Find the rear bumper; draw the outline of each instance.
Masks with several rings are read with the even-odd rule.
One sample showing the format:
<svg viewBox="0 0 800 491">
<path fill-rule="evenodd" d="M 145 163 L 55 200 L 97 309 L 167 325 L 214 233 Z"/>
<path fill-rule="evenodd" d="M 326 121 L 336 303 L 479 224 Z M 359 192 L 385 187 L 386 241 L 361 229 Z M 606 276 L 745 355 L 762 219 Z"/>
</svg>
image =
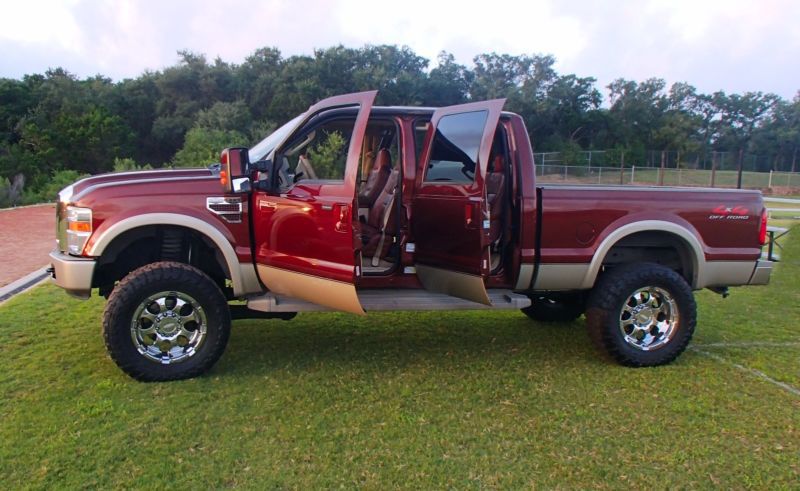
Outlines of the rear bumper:
<svg viewBox="0 0 800 491">
<path fill-rule="evenodd" d="M 50 252 L 51 269 L 51 275 L 56 285 L 64 289 L 71 295 L 79 298 L 86 299 L 90 298 L 93 275 L 96 263 L 94 259 L 80 258 L 68 255 L 56 250 Z"/>
<path fill-rule="evenodd" d="M 772 269 L 773 262 L 768 260 L 758 260 L 748 283 L 750 285 L 764 285 L 768 284 L 770 277 Z"/>
</svg>

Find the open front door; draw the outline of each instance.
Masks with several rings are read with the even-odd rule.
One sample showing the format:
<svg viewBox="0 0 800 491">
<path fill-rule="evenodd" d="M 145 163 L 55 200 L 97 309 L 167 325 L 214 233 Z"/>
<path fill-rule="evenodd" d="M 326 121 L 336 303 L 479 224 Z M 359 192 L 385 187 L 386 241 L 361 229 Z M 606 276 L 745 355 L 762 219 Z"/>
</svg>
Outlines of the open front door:
<svg viewBox="0 0 800 491">
<path fill-rule="evenodd" d="M 355 290 L 357 229 L 356 181 L 362 144 L 371 108 L 377 92 L 373 91 L 334 97 L 321 101 L 309 109 L 305 122 L 273 152 L 272 191 L 254 191 L 252 205 L 256 263 L 260 279 L 271 292 L 298 298 L 334 309 L 360 314 L 364 314 Z"/>
<path fill-rule="evenodd" d="M 426 289 L 489 305 L 484 279 L 490 272 L 489 239 L 490 224 L 485 189 L 487 165 L 494 135 L 505 100 L 501 99 L 441 108 L 434 112 L 421 160 L 424 164 L 417 177 L 417 190 L 413 202 L 412 228 L 416 246 L 415 257 L 417 276 Z"/>
</svg>

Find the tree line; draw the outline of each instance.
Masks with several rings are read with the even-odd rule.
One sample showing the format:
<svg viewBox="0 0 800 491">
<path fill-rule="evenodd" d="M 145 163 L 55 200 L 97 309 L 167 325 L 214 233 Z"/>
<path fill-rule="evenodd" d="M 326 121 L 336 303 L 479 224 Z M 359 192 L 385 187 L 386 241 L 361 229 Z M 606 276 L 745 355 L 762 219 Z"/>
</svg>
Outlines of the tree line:
<svg viewBox="0 0 800 491">
<path fill-rule="evenodd" d="M 580 150 L 605 150 L 606 158 L 639 165 L 652 150 L 671 152 L 675 165 L 693 167 L 704 164 L 715 151 L 734 155 L 734 161 L 757 170 L 796 171 L 800 141 L 800 93 L 791 102 L 769 93 L 727 94 L 721 91 L 706 95 L 684 81 L 670 86 L 657 77 L 641 81 L 617 79 L 601 90 L 594 78 L 556 72 L 553 55 L 479 54 L 470 67 L 457 63 L 452 53 L 440 52 L 436 66 L 407 47 L 369 45 L 359 48 L 333 47 L 314 51 L 313 55 L 284 57 L 277 48 L 259 48 L 238 65 L 187 51 L 179 52 L 179 63 L 159 71 L 147 71 L 138 77 L 115 82 L 101 75 L 80 79 L 61 67 L 18 79 L 0 78 L 0 205 L 51 200 L 59 189 L 82 175 L 112 171 L 166 166 L 199 166 L 214 161 L 224 146 L 251 145 L 319 99 L 342 93 L 379 89 L 377 104 L 442 106 L 501 97 L 507 98 L 506 108 L 523 116 L 536 152 L 559 151 L 568 162 Z"/>
</svg>

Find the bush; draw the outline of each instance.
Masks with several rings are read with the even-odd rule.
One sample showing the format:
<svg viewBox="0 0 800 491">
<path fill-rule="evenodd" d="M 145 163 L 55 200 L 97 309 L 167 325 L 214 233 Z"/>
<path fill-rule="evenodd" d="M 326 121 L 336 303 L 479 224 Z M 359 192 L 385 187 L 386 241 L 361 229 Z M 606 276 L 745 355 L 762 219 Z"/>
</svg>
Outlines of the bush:
<svg viewBox="0 0 800 491">
<path fill-rule="evenodd" d="M 5 208 L 11 206 L 10 194 L 10 190 L 11 184 L 7 178 L 0 178 L 0 208 Z"/>
<path fill-rule="evenodd" d="M 24 174 L 17 174 L 11 182 L 6 178 L 0 179 L 0 208 L 4 208 L 18 205 L 22 196 L 25 180 Z"/>
<path fill-rule="evenodd" d="M 345 146 L 347 142 L 340 132 L 334 131 L 326 134 L 324 140 L 317 142 L 313 147 L 308 150 L 307 156 L 312 164 L 319 179 L 342 179 L 344 175 L 344 171 L 346 166 L 347 150 Z"/>
<path fill-rule="evenodd" d="M 175 155 L 171 164 L 176 167 L 205 167 L 213 163 L 219 162 L 220 151 L 228 147 L 245 146 L 248 138 L 236 131 L 211 129 L 196 127 L 187 132 L 184 145 Z"/>
<path fill-rule="evenodd" d="M 56 200 L 59 191 L 78 180 L 88 176 L 88 174 L 82 174 L 74 170 L 60 170 L 53 173 L 48 181 L 38 190 L 25 193 L 24 200 L 25 204 L 31 204 L 49 202 Z"/>
<path fill-rule="evenodd" d="M 113 171 L 116 172 L 135 171 L 152 170 L 153 168 L 150 164 L 138 164 L 134 159 L 130 158 L 118 158 L 118 157 L 114 159 Z"/>
</svg>

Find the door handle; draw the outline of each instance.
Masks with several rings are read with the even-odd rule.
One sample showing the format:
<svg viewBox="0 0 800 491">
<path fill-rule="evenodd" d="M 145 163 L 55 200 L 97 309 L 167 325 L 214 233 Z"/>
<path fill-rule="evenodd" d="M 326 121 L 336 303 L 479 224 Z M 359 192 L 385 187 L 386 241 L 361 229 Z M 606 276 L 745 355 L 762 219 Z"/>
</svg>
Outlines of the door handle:
<svg viewBox="0 0 800 491">
<path fill-rule="evenodd" d="M 278 208 L 277 203 L 265 200 L 260 200 L 259 199 L 258 204 L 260 210 L 268 209 L 269 210 L 274 210 Z"/>
<path fill-rule="evenodd" d="M 464 212 L 465 226 L 468 229 L 475 229 L 479 228 L 479 221 L 480 223 L 479 214 L 480 202 L 470 202 L 465 204 Z"/>
<path fill-rule="evenodd" d="M 315 198 L 312 196 L 302 195 L 286 194 L 285 197 L 295 201 L 310 203 L 315 201 Z"/>
<path fill-rule="evenodd" d="M 337 204 L 333 205 L 330 205 L 336 214 L 338 210 L 337 221 L 334 226 L 335 231 L 341 233 L 347 233 L 350 229 L 350 217 L 349 208 L 350 208 L 348 204 Z"/>
</svg>

